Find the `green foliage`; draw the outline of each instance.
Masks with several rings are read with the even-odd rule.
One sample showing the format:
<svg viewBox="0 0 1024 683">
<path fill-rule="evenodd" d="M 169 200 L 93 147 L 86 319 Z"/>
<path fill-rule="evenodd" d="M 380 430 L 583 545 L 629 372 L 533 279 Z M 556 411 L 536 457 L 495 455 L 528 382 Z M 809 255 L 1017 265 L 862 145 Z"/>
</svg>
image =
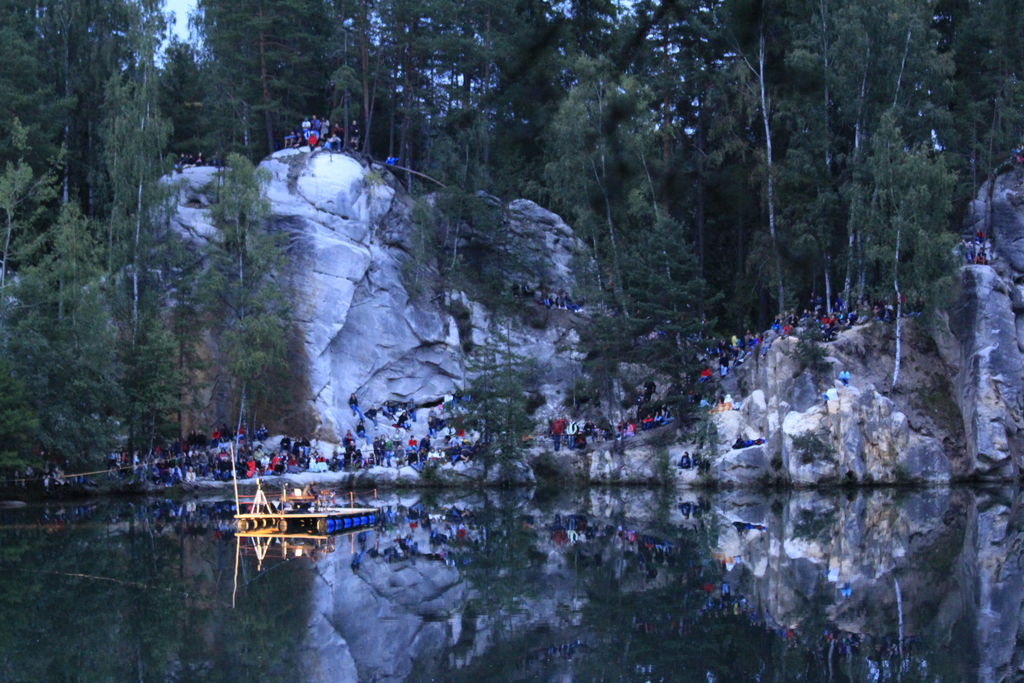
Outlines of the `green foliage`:
<svg viewBox="0 0 1024 683">
<path fill-rule="evenodd" d="M 766 328 L 779 308 L 801 306 L 812 295 L 840 295 L 848 302 L 893 299 L 896 283 L 910 305 L 942 306 L 954 274 L 951 219 L 1024 138 L 1024 8 L 1013 0 L 932 3 L 925 0 L 852 0 L 848 2 L 707 0 L 565 3 L 475 0 L 469 8 L 441 0 L 350 2 L 201 0 L 196 17 L 201 49 L 172 40 L 157 63 L 166 28 L 156 0 L 13 0 L 0 5 L 0 218 L 3 222 L 3 340 L 17 345 L 16 328 L 45 346 L 12 361 L 11 372 L 34 391 L 30 377 L 53 379 L 42 363 L 69 362 L 64 372 L 79 368 L 74 350 L 93 349 L 98 374 L 89 385 L 108 387 L 108 400 L 77 408 L 57 403 L 39 414 L 41 432 L 58 419 L 117 424 L 142 443 L 169 431 L 170 400 L 201 364 L 190 346 L 211 326 L 232 347 L 227 362 L 233 378 L 267 376 L 280 362 L 285 341 L 273 259 L 284 247 L 248 216 L 249 208 L 217 204 L 220 243 L 209 246 L 211 269 L 200 279 L 194 262 L 174 248 L 166 219 L 165 154 L 188 152 L 223 159 L 234 150 L 256 161 L 303 117 L 316 113 L 360 128 L 360 150 L 436 177 L 449 187 L 417 207 L 402 278 L 413 297 L 432 295 L 439 281 L 491 306 L 512 311 L 507 285 L 535 274 L 495 202 L 477 192 L 534 197 L 566 218 L 585 247 L 576 298 L 586 300 L 591 321 L 578 329 L 594 383 L 608 398 L 624 362 L 648 364 L 654 373 L 683 382 L 692 374 L 696 338 Z M 76 207 L 94 251 L 87 277 L 71 276 L 54 257 L 70 207 Z M 66 336 L 68 306 L 94 326 L 84 337 Z M 777 237 L 768 235 L 767 179 L 773 179 Z M 426 180 L 394 170 L 414 196 L 427 190 Z M 92 343 L 102 337 L 116 352 L 108 358 Z M 777 274 L 785 283 L 786 301 L 775 301 Z M 551 322 L 532 310 L 534 327 Z M 769 132 L 774 166 L 768 173 Z"/>
<path fill-rule="evenodd" d="M 159 76 L 159 101 L 161 110 L 171 124 L 172 134 L 169 150 L 176 154 L 195 154 L 205 150 L 208 156 L 211 151 L 211 131 L 207 119 L 206 87 L 200 57 L 191 45 L 180 42 L 175 36 L 165 50 L 163 68 Z"/>
<path fill-rule="evenodd" d="M 536 382 L 535 361 L 522 358 L 513 352 L 506 332 L 496 334 L 496 343 L 478 350 L 470 367 L 475 376 L 466 393 L 471 397 L 466 409 L 466 425 L 478 432 L 485 447 L 481 457 L 487 467 L 497 465 L 503 474 L 507 474 L 514 463 L 521 461 L 528 441 L 532 437 L 535 426 L 529 411 L 530 389 Z"/>
<path fill-rule="evenodd" d="M 827 459 L 833 457 L 835 452 L 833 446 L 829 443 L 823 440 L 820 435 L 812 431 L 809 431 L 792 437 L 792 444 L 794 451 L 798 454 L 801 464 L 810 464 L 818 460 Z"/>
<path fill-rule="evenodd" d="M 38 427 L 38 418 L 29 400 L 27 391 L 23 383 L 12 374 L 9 362 L 0 357 L 0 470 L 22 467 L 33 462 L 29 457 L 29 451 L 33 445 Z"/>
<path fill-rule="evenodd" d="M 657 479 L 664 486 L 669 486 L 672 481 L 672 474 L 673 468 L 670 460 L 668 448 L 665 446 L 660 446 L 655 450 Z"/>
<path fill-rule="evenodd" d="M 101 281 L 96 255 L 100 250 L 94 234 L 95 224 L 82 217 L 75 207 L 69 205 L 61 212 L 58 222 L 48 234 L 46 254 L 37 265 L 21 269 L 15 295 L 18 304 L 11 312 L 6 347 L 12 363 L 13 375 L 30 389 L 29 399 L 32 409 L 38 417 L 38 429 L 33 438 L 49 453 L 57 453 L 79 462 L 98 457 L 112 445 L 117 429 L 116 416 L 123 404 L 114 332 Z"/>
<path fill-rule="evenodd" d="M 709 413 L 702 412 L 695 426 L 694 431 L 697 446 L 704 455 L 708 458 L 713 458 L 717 456 L 718 437 L 718 431 L 715 421 Z"/>
<path fill-rule="evenodd" d="M 239 402 L 244 403 L 247 393 L 258 396 L 269 389 L 267 381 L 271 372 L 283 362 L 289 318 L 286 291 L 276 277 L 283 263 L 283 235 L 271 232 L 265 224 L 270 207 L 264 193 L 269 174 L 238 154 L 231 154 L 222 181 L 217 202 L 210 211 L 218 231 L 217 239 L 210 242 L 206 254 L 209 264 L 204 287 L 209 316 L 216 320 L 226 367 L 234 385 Z"/>
<path fill-rule="evenodd" d="M 821 331 L 816 325 L 812 324 L 801 327 L 798 334 L 798 340 L 795 350 L 795 355 L 801 370 L 810 370 L 813 374 L 820 376 L 828 370 L 829 366 L 826 361 L 827 351 L 822 343 Z"/>
<path fill-rule="evenodd" d="M 411 226 L 408 242 L 408 256 L 402 261 L 400 273 L 402 283 L 411 298 L 415 300 L 426 293 L 428 284 L 436 273 L 434 263 L 437 250 L 437 215 L 431 206 L 423 200 L 418 200 L 414 206 L 411 216 Z"/>
<path fill-rule="evenodd" d="M 333 21 L 325 13 L 325 3 L 308 0 L 242 0 L 201 0 L 197 6 L 200 21 L 197 27 L 202 35 L 205 50 L 203 70 L 209 86 L 203 109 L 217 152 L 241 152 L 254 159 L 275 150 L 284 132 L 307 116 L 315 114 L 323 117 L 327 110 L 321 94 L 328 71 L 324 57 L 328 46 L 326 40 Z"/>
</svg>

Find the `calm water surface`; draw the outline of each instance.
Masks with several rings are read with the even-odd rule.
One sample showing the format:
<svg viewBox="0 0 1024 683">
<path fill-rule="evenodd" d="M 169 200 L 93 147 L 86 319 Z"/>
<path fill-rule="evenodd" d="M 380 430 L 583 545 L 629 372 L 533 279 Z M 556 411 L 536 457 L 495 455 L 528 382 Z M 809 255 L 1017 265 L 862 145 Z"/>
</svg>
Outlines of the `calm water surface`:
<svg viewBox="0 0 1024 683">
<path fill-rule="evenodd" d="M 213 500 L 148 500 L 35 505 L 0 514 L 0 680 L 346 680 L 907 681 L 1019 680 L 1021 675 L 1020 620 L 1024 600 L 1022 498 L 1017 490 L 963 488 L 757 495 L 748 493 L 683 494 L 629 489 L 544 493 L 403 494 L 379 499 L 389 521 L 375 530 L 323 539 L 276 539 L 260 543 L 233 535 L 230 506 Z"/>
</svg>

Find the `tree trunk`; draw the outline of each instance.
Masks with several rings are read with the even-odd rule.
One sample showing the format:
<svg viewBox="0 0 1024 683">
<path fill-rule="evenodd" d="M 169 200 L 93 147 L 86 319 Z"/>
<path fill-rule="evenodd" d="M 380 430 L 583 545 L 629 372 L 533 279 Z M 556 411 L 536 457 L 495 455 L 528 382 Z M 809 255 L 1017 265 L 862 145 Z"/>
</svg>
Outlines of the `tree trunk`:
<svg viewBox="0 0 1024 683">
<path fill-rule="evenodd" d="M 866 288 L 866 267 L 864 257 L 863 236 L 859 231 L 856 236 L 856 249 L 857 279 L 857 284 L 855 290 L 855 297 L 858 302 L 863 298 Z"/>
<path fill-rule="evenodd" d="M 780 255 L 777 241 L 775 207 L 774 202 L 774 182 L 772 140 L 768 102 L 766 93 L 765 60 L 765 47 L 764 27 L 762 21 L 759 43 L 759 65 L 758 76 L 763 125 L 765 134 L 766 156 L 767 196 L 769 227 L 775 265 L 779 315 L 783 315 L 785 304 L 784 289 Z"/>
<path fill-rule="evenodd" d="M 906 39 L 905 47 L 897 80 L 894 92 L 893 102 L 892 106 L 895 108 L 898 101 L 898 97 L 905 68 L 910 46 L 912 31 L 908 28 Z"/>
<path fill-rule="evenodd" d="M 137 340 L 139 321 L 139 276 L 143 213 L 143 201 L 144 179 L 140 170 L 136 191 L 136 204 L 135 227 L 132 257 L 132 342 L 133 348 Z M 147 123 L 150 113 L 150 104 L 147 98 L 139 129 L 140 139 L 145 139 Z M 143 72 L 143 97 L 148 97 L 145 90 L 148 80 L 148 69 Z"/>
<path fill-rule="evenodd" d="M 699 274 L 703 279 L 705 272 L 705 229 L 706 225 L 705 204 L 705 179 L 704 175 L 705 157 L 705 109 L 702 105 L 699 115 L 694 138 L 697 155 L 696 177 L 695 212 L 696 245 L 699 267 Z"/>
<path fill-rule="evenodd" d="M 614 277 L 613 288 L 617 300 L 624 314 L 626 313 L 622 290 L 621 273 L 618 249 L 609 195 L 602 174 L 598 170 L 592 158 L 591 163 L 593 173 L 602 195 L 604 203 L 610 244 Z M 604 165 L 604 157 L 602 153 L 602 170 Z"/>
<path fill-rule="evenodd" d="M 63 65 L 64 69 L 63 88 L 63 95 L 66 100 L 70 95 L 70 62 L 69 47 L 70 17 L 65 17 L 62 23 L 63 45 Z M 65 153 L 63 158 L 62 181 L 62 205 L 66 205 L 69 199 L 70 169 L 66 150 L 70 149 L 70 123 L 66 120 L 63 130 L 63 136 Z"/>
<path fill-rule="evenodd" d="M 858 110 L 855 124 L 854 143 L 854 149 L 855 153 L 860 150 L 862 135 L 862 131 L 863 113 L 866 94 L 866 86 L 869 72 L 871 53 L 871 46 L 869 42 L 866 49 L 866 53 L 864 61 L 864 70 L 862 78 L 858 102 Z"/>
<path fill-rule="evenodd" d="M 848 311 L 849 310 L 851 301 L 852 269 L 853 267 L 854 235 L 848 219 L 847 223 L 848 239 L 848 247 L 842 295 L 847 304 Z"/>
<path fill-rule="evenodd" d="M 819 0 L 819 14 L 821 23 L 822 39 L 823 77 L 823 113 L 825 132 L 824 164 L 827 171 L 830 167 L 832 158 L 831 147 L 830 97 L 829 78 L 829 70 L 830 66 L 828 28 L 826 4 L 828 0 Z"/>
<path fill-rule="evenodd" d="M 901 361 L 901 342 L 902 320 L 902 298 L 899 285 L 898 270 L 900 256 L 901 240 L 901 227 L 898 223 L 896 231 L 896 245 L 894 259 L 893 284 L 896 298 L 896 319 L 895 323 L 896 327 L 894 369 L 891 389 L 895 390 L 899 377 Z"/>
<path fill-rule="evenodd" d="M 267 138 L 268 154 L 274 152 L 274 146 L 273 127 L 271 109 L 271 100 L 269 88 L 269 75 L 267 67 L 266 52 L 266 36 L 263 30 L 262 21 L 264 15 L 263 4 L 260 3 L 258 13 L 261 20 L 261 26 L 258 38 L 259 55 L 260 63 L 260 76 L 262 92 L 262 100 L 264 111 L 264 119 L 265 131 Z"/>
<path fill-rule="evenodd" d="M 832 291 L 829 271 L 830 269 L 830 259 L 826 254 L 825 258 L 824 273 L 824 277 L 826 297 L 826 310 L 829 315 L 831 315 L 833 311 L 832 300 Z"/>
<path fill-rule="evenodd" d="M 896 314 L 896 323 L 895 330 L 896 334 L 895 341 L 895 347 L 894 370 L 891 388 L 895 390 L 899 377 L 901 362 L 901 343 L 902 321 L 902 303 L 900 296 L 898 282 L 894 282 L 894 288 L 896 292 L 897 299 Z"/>
<path fill-rule="evenodd" d="M 362 111 L 364 122 L 362 149 L 365 153 L 368 148 L 368 140 L 370 132 L 370 120 L 371 114 L 370 105 L 370 73 L 369 50 L 369 16 L 368 1 L 363 0 L 363 24 L 360 41 L 360 54 L 362 97 Z"/>
<path fill-rule="evenodd" d="M 4 289 L 6 282 L 6 273 L 8 269 L 8 263 L 10 243 L 12 237 L 13 227 L 13 221 L 11 212 L 9 209 L 6 213 L 6 228 L 3 248 L 2 261 L 0 265 L 0 290 Z"/>
</svg>

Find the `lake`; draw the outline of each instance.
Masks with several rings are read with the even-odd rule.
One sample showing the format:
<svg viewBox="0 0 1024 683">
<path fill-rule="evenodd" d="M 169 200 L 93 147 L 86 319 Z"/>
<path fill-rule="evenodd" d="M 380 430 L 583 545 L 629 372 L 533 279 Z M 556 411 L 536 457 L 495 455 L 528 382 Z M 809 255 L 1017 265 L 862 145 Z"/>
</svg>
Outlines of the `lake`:
<svg viewBox="0 0 1024 683">
<path fill-rule="evenodd" d="M 372 530 L 323 538 L 253 539 L 234 535 L 231 504 L 213 499 L 149 499 L 39 504 L 0 512 L 0 680 L 308 680 L 893 681 L 1013 680 L 1021 678 L 1024 527 L 1020 492 L 1010 488 L 946 488 L 783 493 L 713 492 L 698 494 L 635 488 L 568 491 L 409 492 L 356 498 L 383 507 L 385 523 Z"/>
</svg>

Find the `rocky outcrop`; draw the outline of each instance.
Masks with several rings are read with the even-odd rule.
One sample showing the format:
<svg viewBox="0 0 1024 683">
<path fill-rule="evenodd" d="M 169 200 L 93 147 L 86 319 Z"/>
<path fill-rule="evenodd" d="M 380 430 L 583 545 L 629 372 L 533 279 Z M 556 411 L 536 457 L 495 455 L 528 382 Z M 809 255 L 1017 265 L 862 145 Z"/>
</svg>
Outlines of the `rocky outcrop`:
<svg viewBox="0 0 1024 683">
<path fill-rule="evenodd" d="M 713 481 L 723 485 L 751 485 L 775 481 L 801 486 L 836 483 L 948 482 L 955 477 L 941 439 L 923 429 L 912 429 L 910 416 L 891 399 L 881 394 L 874 384 L 881 378 L 856 356 L 865 345 L 864 336 L 878 331 L 860 328 L 846 332 L 828 348 L 829 355 L 825 368 L 807 368 L 800 360 L 795 337 L 777 337 L 763 357 L 753 356 L 739 372 L 736 386 L 750 390 L 742 399 L 734 399 L 732 409 L 712 413 L 718 438 L 712 465 Z M 841 367 L 852 371 L 854 379 L 848 387 L 833 379 Z M 736 440 L 762 440 L 766 443 L 734 450 Z"/>
<path fill-rule="evenodd" d="M 303 381 L 295 390 L 299 406 L 278 406 L 275 411 L 305 416 L 281 427 L 335 441 L 354 425 L 346 400 L 353 392 L 367 404 L 379 404 L 386 400 L 435 400 L 465 384 L 470 375 L 465 350 L 489 341 L 492 321 L 489 313 L 463 292 L 410 291 L 406 284 L 410 263 L 427 273 L 436 272 L 433 255 L 413 253 L 415 225 L 412 216 L 412 202 L 383 165 L 366 166 L 348 155 L 287 150 L 272 155 L 260 164 L 269 173 L 270 229 L 288 235 L 287 272 L 280 275 L 290 283 L 298 340 L 291 359 Z M 531 265 L 531 286 L 555 291 L 572 289 L 572 262 L 579 245 L 571 230 L 559 217 L 524 199 L 502 205 L 496 198 L 482 198 L 497 205 L 512 237 L 502 244 L 491 244 L 482 233 L 473 243 L 476 249 L 512 250 Z M 215 169 L 197 167 L 171 179 L 178 187 L 178 206 L 172 221 L 179 233 L 196 244 L 215 236 L 208 208 Z M 511 336 L 517 353 L 546 361 L 546 375 L 553 384 L 563 379 L 556 345 L 572 344 L 565 329 L 551 330 L 541 323 L 535 328 L 516 329 Z M 208 396 L 200 424 L 219 423 L 227 409 L 215 396 Z M 467 227 L 465 240 L 472 239 L 473 230 Z"/>
<path fill-rule="evenodd" d="M 970 206 L 965 221 L 965 232 L 972 237 L 981 232 L 991 239 L 988 265 L 970 265 L 962 268 L 959 295 L 950 312 L 946 348 L 958 368 L 956 399 L 960 408 L 966 433 L 970 469 L 976 478 L 996 480 L 1019 479 L 1024 461 L 1024 389 L 1021 382 L 1024 377 L 1024 295 L 1021 289 L 1024 278 L 1024 172 L 1018 169 L 986 183 Z"/>
</svg>

